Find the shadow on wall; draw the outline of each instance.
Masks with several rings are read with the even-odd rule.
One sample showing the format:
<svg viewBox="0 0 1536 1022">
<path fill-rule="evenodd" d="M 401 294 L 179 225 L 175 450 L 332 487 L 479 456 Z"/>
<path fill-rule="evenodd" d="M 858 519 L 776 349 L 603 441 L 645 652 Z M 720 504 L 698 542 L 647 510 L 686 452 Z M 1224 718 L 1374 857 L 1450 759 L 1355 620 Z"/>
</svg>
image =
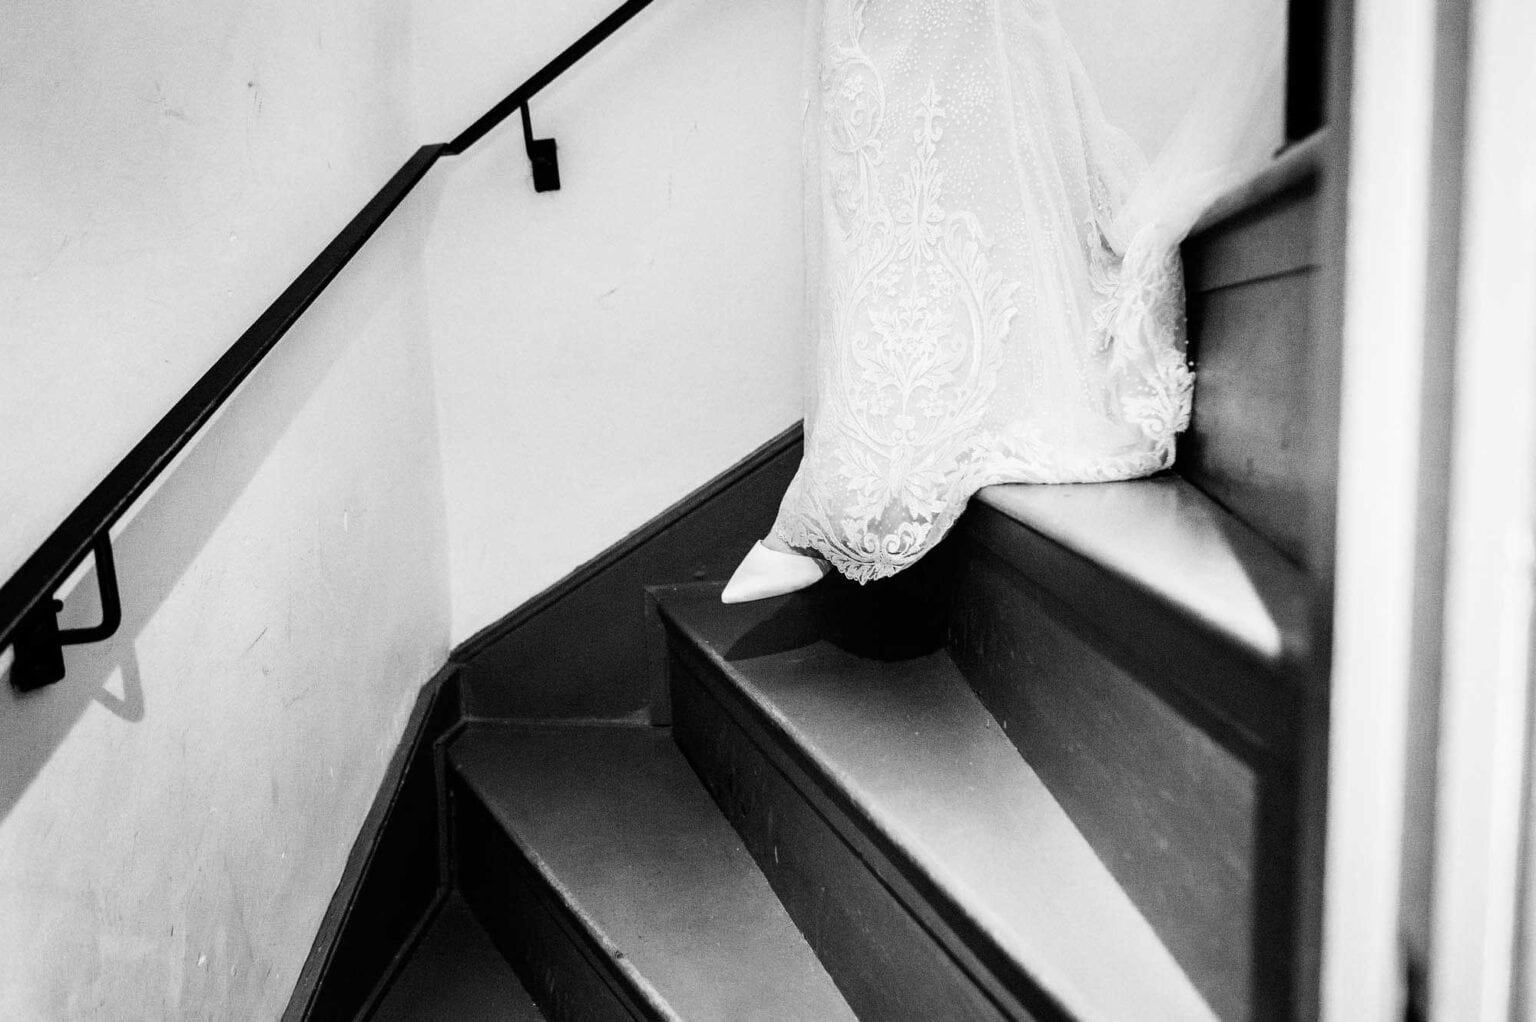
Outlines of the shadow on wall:
<svg viewBox="0 0 1536 1022">
<path fill-rule="evenodd" d="M 325 329 L 305 329 L 304 321 L 264 361 L 115 532 L 114 550 L 124 615 L 117 634 L 106 643 L 65 647 L 66 677 L 53 686 L 27 694 L 17 694 L 9 684 L 10 651 L 0 659 L 0 824 L 5 820 L 76 723 L 93 704 L 133 724 L 153 712 L 154 698 L 146 696 L 137 659 L 136 642 L 338 359 L 366 333 L 368 308 L 353 301 L 358 314 L 324 317 Z M 62 594 L 64 628 L 92 624 L 100 619 L 95 568 L 89 567 Z M 438 188 L 430 179 L 417 188 L 422 216 L 431 217 Z M 345 271 L 332 290 L 346 287 Z M 176 699 L 175 691 L 158 694 L 159 698 Z"/>
</svg>

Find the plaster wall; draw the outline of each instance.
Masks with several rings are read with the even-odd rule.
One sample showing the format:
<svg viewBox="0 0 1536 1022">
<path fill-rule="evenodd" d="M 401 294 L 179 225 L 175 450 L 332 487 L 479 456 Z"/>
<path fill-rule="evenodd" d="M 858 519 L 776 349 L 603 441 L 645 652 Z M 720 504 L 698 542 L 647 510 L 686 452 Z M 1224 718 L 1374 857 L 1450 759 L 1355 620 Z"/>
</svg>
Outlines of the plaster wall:
<svg viewBox="0 0 1536 1022">
<path fill-rule="evenodd" d="M 280 1014 L 420 686 L 447 654 L 446 559 L 430 367 L 420 315 L 417 257 L 430 190 L 402 210 L 269 358 L 115 536 L 126 620 L 113 642 L 68 650 L 66 680 L 38 693 L 18 697 L 0 681 L 0 946 L 26 951 L 0 956 L 0 1016 L 7 1019 L 274 1018 Z M 96 620 L 95 575 L 86 572 L 67 596 L 66 624 Z"/>
<path fill-rule="evenodd" d="M 381 0 L 309 5 L 295 0 L 165 0 L 151 4 L 105 4 L 74 0 L 10 0 L 0 35 L 0 380 L 0 575 L 7 576 L 339 230 L 418 145 L 411 114 L 408 8 Z"/>
<path fill-rule="evenodd" d="M 17 697 L 4 679 L 10 654 L 0 654 L 0 1019 L 273 1019 L 281 1012 L 419 687 L 447 655 L 446 543 L 419 261 L 434 196 L 427 188 L 398 212 L 115 533 L 125 621 L 113 642 L 67 651 L 68 678 L 42 692 Z M 132 5 L 8 3 L 0 48 L 0 498 L 0 573 L 7 573 L 324 244 L 413 149 L 407 25 L 395 4 L 310 5 L 288 0 L 222 0 Z M 66 588 L 65 624 L 95 621 L 94 575 L 85 570 Z"/>
<path fill-rule="evenodd" d="M 534 102 L 535 134 L 558 139 L 563 191 L 534 194 L 517 125 L 509 125 L 445 169 L 441 203 L 427 244 L 426 273 L 440 410 L 456 642 L 504 614 L 728 466 L 800 417 L 802 320 L 800 149 L 803 3 L 777 0 L 672 0 L 654 5 Z M 607 0 L 567 4 L 556 25 L 543 8 L 470 0 L 451 21 L 420 22 L 417 38 L 425 131 L 445 136 L 573 39 L 611 6 Z M 492 87 L 468 83 L 496 52 L 525 53 L 529 58 Z"/>
</svg>

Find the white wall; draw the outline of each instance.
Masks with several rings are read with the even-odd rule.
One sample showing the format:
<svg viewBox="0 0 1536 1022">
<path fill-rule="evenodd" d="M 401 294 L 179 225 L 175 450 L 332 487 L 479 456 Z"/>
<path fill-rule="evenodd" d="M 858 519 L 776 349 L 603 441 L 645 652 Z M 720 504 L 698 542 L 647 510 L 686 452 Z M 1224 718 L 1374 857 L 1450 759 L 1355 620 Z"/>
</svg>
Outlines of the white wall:
<svg viewBox="0 0 1536 1022">
<path fill-rule="evenodd" d="M 535 195 L 515 122 L 448 167 L 426 255 L 452 566 L 455 641 L 496 619 L 800 418 L 803 289 L 800 166 L 802 3 L 777 0 L 671 0 L 656 4 L 547 91 L 532 107 L 536 133 L 559 141 L 563 191 Z M 599 18 L 611 0 L 586 0 L 562 10 L 558 27 L 543 10 L 501 3 L 460 4 L 454 20 L 418 26 L 425 131 L 444 138 Z M 494 87 L 484 85 L 483 70 L 496 52 L 523 53 L 538 46 Z"/>
<path fill-rule="evenodd" d="M 68 678 L 53 688 L 18 698 L 0 676 L 0 1019 L 273 1018 L 282 1010 L 419 687 L 447 655 L 446 543 L 420 257 L 431 212 L 431 191 L 410 200 L 323 297 L 128 520 L 116 538 L 126 620 L 113 643 L 68 650 Z M 56 1 L 7 5 L 0 49 L 0 301 L 0 574 L 11 567 L 363 203 L 417 144 L 407 90 L 409 35 L 396 5 L 376 2 L 331 11 L 288 0 L 108 5 Z M 94 620 L 94 580 L 89 577 L 68 595 L 67 623 Z"/>
<path fill-rule="evenodd" d="M 9 0 L 0 32 L 0 404 L 0 576 L 6 576 L 356 212 L 419 143 L 411 121 L 408 10 L 385 0 L 313 5 L 289 0 L 164 0 L 151 5 L 90 3 L 85 0 Z"/>
<path fill-rule="evenodd" d="M 113 643 L 69 650 L 67 679 L 43 692 L 19 697 L 0 687 L 0 944 L 27 951 L 0 956 L 0 1017 L 9 1019 L 268 1018 L 280 1013 L 417 692 L 448 652 L 445 547 L 430 374 L 417 289 L 422 201 L 399 213 L 246 385 L 117 537 L 126 621 Z M 71 595 L 69 620 L 94 620 L 93 578 Z"/>
</svg>

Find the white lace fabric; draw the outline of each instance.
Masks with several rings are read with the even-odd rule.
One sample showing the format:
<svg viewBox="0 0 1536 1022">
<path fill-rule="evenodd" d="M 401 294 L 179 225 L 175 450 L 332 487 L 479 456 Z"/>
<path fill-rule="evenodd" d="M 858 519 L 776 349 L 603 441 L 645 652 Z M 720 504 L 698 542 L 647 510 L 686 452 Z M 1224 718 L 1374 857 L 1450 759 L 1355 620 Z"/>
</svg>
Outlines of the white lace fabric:
<svg viewBox="0 0 1536 1022">
<path fill-rule="evenodd" d="M 811 357 L 804 458 L 781 506 L 773 532 L 792 547 L 818 552 L 846 576 L 864 583 L 909 567 L 944 536 L 976 489 L 1000 482 L 1055 483 L 1106 481 L 1144 476 L 1173 464 L 1176 435 L 1188 425 L 1194 377 L 1185 359 L 1184 300 L 1178 243 L 1204 196 L 1183 195 L 1177 215 L 1134 192 L 1147 170 L 1133 142 L 1106 122 L 1085 72 L 1046 0 L 824 0 L 807 124 L 806 185 Z M 1152 211 L 1127 224 L 1127 208 Z M 1128 236 L 1121 252 L 1106 239 Z"/>
</svg>

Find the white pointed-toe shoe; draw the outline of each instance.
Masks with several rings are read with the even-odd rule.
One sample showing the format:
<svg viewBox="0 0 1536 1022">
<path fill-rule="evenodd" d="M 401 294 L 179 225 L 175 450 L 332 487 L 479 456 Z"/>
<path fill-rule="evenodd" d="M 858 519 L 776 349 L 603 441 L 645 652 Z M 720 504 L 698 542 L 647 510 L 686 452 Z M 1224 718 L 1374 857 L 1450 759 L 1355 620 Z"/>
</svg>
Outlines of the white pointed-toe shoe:
<svg viewBox="0 0 1536 1022">
<path fill-rule="evenodd" d="M 759 541 L 751 549 L 736 569 L 721 594 L 722 603 L 741 603 L 782 595 L 809 587 L 827 574 L 830 565 L 818 558 L 773 550 Z"/>
</svg>

